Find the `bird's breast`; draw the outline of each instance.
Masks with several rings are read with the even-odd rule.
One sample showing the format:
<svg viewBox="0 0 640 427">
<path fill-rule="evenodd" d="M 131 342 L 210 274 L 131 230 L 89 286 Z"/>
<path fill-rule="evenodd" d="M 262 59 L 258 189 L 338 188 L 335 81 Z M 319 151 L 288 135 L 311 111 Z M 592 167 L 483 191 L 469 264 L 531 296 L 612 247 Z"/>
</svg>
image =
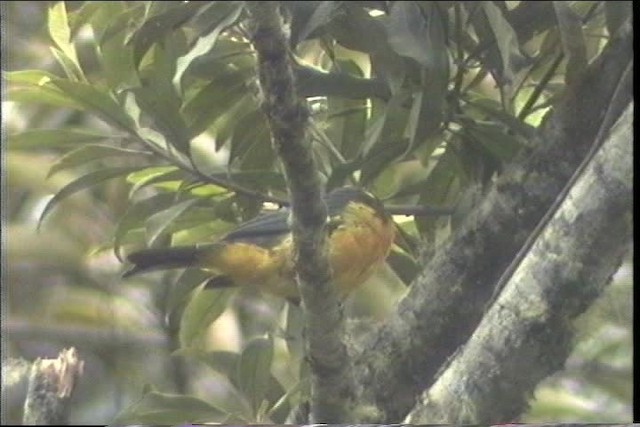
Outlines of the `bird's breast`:
<svg viewBox="0 0 640 427">
<path fill-rule="evenodd" d="M 368 279 L 385 260 L 389 253 L 393 243 L 395 231 L 391 221 L 380 220 L 376 219 L 365 223 L 353 224 L 342 226 L 335 230 L 330 239 L 330 259 L 334 281 L 343 296 Z"/>
</svg>

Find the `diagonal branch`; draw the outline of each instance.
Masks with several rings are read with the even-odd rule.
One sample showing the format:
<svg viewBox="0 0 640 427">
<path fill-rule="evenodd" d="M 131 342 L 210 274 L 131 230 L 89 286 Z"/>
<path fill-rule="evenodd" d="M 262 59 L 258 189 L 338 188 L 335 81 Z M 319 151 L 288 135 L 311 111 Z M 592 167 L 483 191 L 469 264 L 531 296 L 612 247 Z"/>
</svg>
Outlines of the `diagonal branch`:
<svg viewBox="0 0 640 427">
<path fill-rule="evenodd" d="M 406 421 L 412 423 L 468 423 L 511 422 L 525 411 L 530 396 L 538 382 L 562 367 L 571 349 L 573 320 L 594 302 L 604 289 L 619 266 L 632 238 L 632 140 L 633 102 L 613 128 L 609 137 L 580 176 L 549 223 L 468 342 L 411 413 Z"/>
<path fill-rule="evenodd" d="M 311 367 L 311 422 L 342 422 L 350 417 L 351 407 L 355 401 L 353 372 L 341 334 L 344 329 L 344 320 L 335 291 L 331 285 L 331 274 L 328 260 L 326 236 L 327 209 L 321 199 L 322 188 L 308 137 L 308 124 L 309 112 L 305 102 L 296 91 L 293 72 L 288 47 L 289 43 L 277 2 L 247 2 L 247 8 L 251 15 L 253 28 L 251 39 L 258 56 L 258 75 L 263 98 L 262 107 L 270 127 L 273 145 L 282 162 L 291 198 L 291 223 L 295 264 L 304 312 L 307 354 Z"/>
<path fill-rule="evenodd" d="M 433 382 L 437 371 L 449 356 L 466 341 L 478 324 L 493 293 L 495 283 L 548 209 L 592 146 L 603 123 L 607 106 L 615 105 L 612 117 L 619 116 L 632 97 L 630 73 L 625 73 L 633 57 L 631 24 L 627 22 L 605 48 L 599 58 L 590 65 L 581 81 L 568 86 L 563 98 L 546 117 L 532 145 L 526 149 L 495 183 L 485 199 L 465 221 L 455 235 L 443 246 L 414 282 L 408 296 L 402 301 L 393 316 L 375 333 L 369 337 L 362 353 L 355 361 L 359 381 L 364 384 L 368 399 L 385 410 L 386 420 L 395 421 L 404 418 L 421 392 Z"/>
</svg>

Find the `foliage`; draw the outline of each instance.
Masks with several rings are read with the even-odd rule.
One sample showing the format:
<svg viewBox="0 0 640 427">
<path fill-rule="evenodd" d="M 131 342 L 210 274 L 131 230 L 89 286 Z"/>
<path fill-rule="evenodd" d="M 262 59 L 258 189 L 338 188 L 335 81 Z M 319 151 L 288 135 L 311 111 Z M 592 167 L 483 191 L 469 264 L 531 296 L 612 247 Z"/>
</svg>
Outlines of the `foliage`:
<svg viewBox="0 0 640 427">
<path fill-rule="evenodd" d="M 211 241 L 259 212 L 265 201 L 283 204 L 287 189 L 259 106 L 254 53 L 248 41 L 244 2 L 52 2 L 47 11 L 48 48 L 56 63 L 5 72 L 6 97 L 29 126 L 8 123 L 6 143 L 9 195 L 22 202 L 9 202 L 9 232 L 16 233 L 36 211 L 43 235 L 21 242 L 42 251 L 42 237 L 51 237 L 51 246 L 69 248 L 54 255 L 75 261 L 51 261 L 65 288 L 82 288 L 95 306 L 123 290 L 104 285 L 119 267 L 111 253 L 121 260 L 132 248 Z M 398 203 L 453 206 L 467 189 L 485 186 L 523 147 L 567 82 L 580 75 L 619 24 L 627 2 L 556 2 L 552 13 L 541 14 L 528 2 L 325 2 L 287 2 L 299 90 L 308 100 L 313 116 L 313 151 L 328 189 L 351 183 L 369 188 L 381 198 Z M 200 363 L 219 375 L 214 386 L 193 380 L 192 387 L 208 398 L 167 394 L 147 388 L 142 398 L 119 413 L 118 422 L 158 423 L 211 421 L 284 422 L 284 417 L 307 393 L 294 308 L 252 295 L 202 289 L 203 273 L 188 271 L 151 278 L 162 283 L 144 303 L 153 306 L 153 317 L 111 302 L 116 316 L 102 315 L 95 322 L 103 327 L 158 328 L 166 331 L 174 357 Z M 389 262 L 406 284 L 416 272 L 416 242 L 440 242 L 456 227 L 456 219 L 423 217 L 401 223 L 405 241 Z M 387 311 L 403 291 L 376 280 L 383 287 L 352 303 L 354 311 L 375 314 Z M 239 320 L 243 345 L 229 345 L 233 351 L 214 348 L 210 325 L 222 323 L 232 312 Z M 76 322 L 93 316 L 67 301 L 47 315 Z M 286 332 L 277 325 L 283 310 L 287 310 Z M 9 263 L 29 261 L 10 252 Z M 183 392 L 183 377 L 172 384 Z M 621 402 L 630 397 L 626 391 L 618 396 Z"/>
</svg>

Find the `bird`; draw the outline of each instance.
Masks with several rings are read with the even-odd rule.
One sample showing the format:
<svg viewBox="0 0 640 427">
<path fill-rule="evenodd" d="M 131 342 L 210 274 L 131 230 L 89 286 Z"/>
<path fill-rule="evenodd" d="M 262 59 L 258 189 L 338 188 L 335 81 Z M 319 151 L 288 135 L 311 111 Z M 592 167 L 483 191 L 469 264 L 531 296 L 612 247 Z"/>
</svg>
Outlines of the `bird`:
<svg viewBox="0 0 640 427">
<path fill-rule="evenodd" d="M 127 260 L 131 267 L 123 274 L 123 278 L 152 271 L 177 268 L 196 267 L 211 275 L 206 288 L 224 288 L 234 286 L 252 286 L 264 292 L 281 297 L 293 302 L 299 302 L 299 294 L 295 278 L 291 230 L 288 220 L 289 214 L 286 209 L 277 212 L 265 213 L 240 225 L 217 241 L 195 245 L 145 249 L 129 253 Z M 395 223 L 380 200 L 370 193 L 356 187 L 339 187 L 323 197 L 328 211 L 328 253 L 332 276 L 339 298 L 344 299 L 361 284 L 365 282 L 386 259 L 393 245 L 395 237 Z"/>
</svg>

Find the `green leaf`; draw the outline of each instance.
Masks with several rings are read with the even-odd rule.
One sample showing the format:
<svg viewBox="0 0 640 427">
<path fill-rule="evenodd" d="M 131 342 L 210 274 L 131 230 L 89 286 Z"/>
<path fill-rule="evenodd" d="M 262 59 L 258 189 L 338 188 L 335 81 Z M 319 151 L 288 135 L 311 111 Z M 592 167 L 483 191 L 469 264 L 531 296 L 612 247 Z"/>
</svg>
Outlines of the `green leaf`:
<svg viewBox="0 0 640 427">
<path fill-rule="evenodd" d="M 216 173 L 209 175 L 213 178 L 220 179 L 226 179 L 231 182 L 239 184 L 247 188 L 258 189 L 262 188 L 265 189 L 284 190 L 286 185 L 284 177 L 281 173 L 268 170 L 244 170 L 246 171 L 233 172 L 228 174 L 224 173 Z"/>
<path fill-rule="evenodd" d="M 135 127 L 132 119 L 108 92 L 99 89 L 93 85 L 61 79 L 54 79 L 52 84 L 61 89 L 64 95 L 70 98 L 90 112 L 94 114 L 109 124 L 121 130 L 130 131 Z"/>
<path fill-rule="evenodd" d="M 182 245 L 197 244 L 217 240 L 223 235 L 231 230 L 235 224 L 218 218 L 217 212 L 218 202 L 213 206 L 209 205 L 202 207 L 194 207 L 186 213 L 181 216 L 170 229 L 172 236 L 172 243 L 176 245 Z"/>
<path fill-rule="evenodd" d="M 194 396 L 171 394 L 148 390 L 141 399 L 119 413 L 112 422 L 116 424 L 129 424 L 158 425 L 215 422 L 223 422 L 229 418 L 225 412 Z"/>
<path fill-rule="evenodd" d="M 439 131 L 443 115 L 442 108 L 446 93 L 446 84 L 443 90 L 430 86 L 438 92 L 430 94 L 428 88 L 415 93 L 404 134 L 409 140 L 407 152 L 426 142 L 430 142 L 426 155 L 427 157 L 439 145 L 440 140 L 436 138 L 432 138 L 437 131 Z M 435 95 L 433 98 L 429 95 Z"/>
<path fill-rule="evenodd" d="M 127 178 L 127 182 L 137 185 L 143 183 L 160 176 L 164 176 L 180 170 L 177 166 L 152 166 L 137 171 L 130 174 Z"/>
<path fill-rule="evenodd" d="M 85 80 L 82 70 L 79 63 L 75 47 L 71 41 L 71 32 L 66 11 L 65 2 L 60 1 L 51 5 L 48 12 L 48 28 L 51 38 L 59 50 L 52 48 L 52 51 L 67 74 L 70 79 L 77 80 Z"/>
<path fill-rule="evenodd" d="M 68 78 L 73 81 L 80 81 L 84 80 L 78 67 L 64 52 L 54 47 L 50 47 L 50 50 L 54 57 L 63 69 L 67 77 Z"/>
<path fill-rule="evenodd" d="M 269 133 L 262 112 L 257 109 L 251 111 L 243 117 L 238 123 L 232 137 L 229 155 L 229 165 L 238 158 L 242 158 L 253 145 L 257 143 L 269 144 L 268 137 Z"/>
<path fill-rule="evenodd" d="M 38 223 L 38 227 L 39 229 L 47 214 L 61 201 L 73 194 L 104 181 L 110 179 L 127 174 L 139 169 L 139 167 L 116 167 L 112 168 L 104 168 L 84 175 L 68 184 L 58 191 L 48 202 L 43 210 Z"/>
<path fill-rule="evenodd" d="M 84 2 L 79 8 L 72 12 L 68 14 L 67 20 L 72 38 L 83 25 L 87 24 L 98 11 L 102 7 L 101 3 L 97 2 Z"/>
<path fill-rule="evenodd" d="M 422 63 L 424 67 L 421 71 L 421 90 L 415 94 L 404 135 L 409 138 L 409 145 L 408 152 L 426 142 L 431 142 L 427 152 L 432 152 L 440 142 L 438 138 L 433 138 L 440 130 L 446 104 L 447 87 L 449 79 L 449 59 L 444 29 L 441 22 L 442 18 L 435 3 L 429 3 L 425 6 L 427 15 L 426 26 L 421 42 L 426 53 Z M 401 2 L 398 4 L 407 4 L 410 2 Z M 419 12 L 414 12 L 420 16 Z"/>
<path fill-rule="evenodd" d="M 254 70 L 250 69 L 242 70 L 235 70 L 229 69 L 225 74 L 219 75 L 204 87 L 192 98 L 184 105 L 183 110 L 185 117 L 188 117 L 188 125 L 190 135 L 195 136 L 200 134 L 217 120 L 227 115 L 232 114 L 237 105 L 243 105 L 243 101 L 252 101 L 247 95 L 246 83 L 248 79 L 253 76 Z M 254 102 L 248 105 L 253 104 L 253 108 L 257 108 Z"/>
<path fill-rule="evenodd" d="M 567 2 L 559 1 L 552 1 L 558 22 L 563 49 L 567 61 L 565 77 L 566 84 L 578 80 L 588 65 L 587 56 L 587 50 L 585 42 L 585 38 L 582 28 L 582 20 L 570 7 Z"/>
<path fill-rule="evenodd" d="M 421 10 L 416 1 L 403 1 L 393 3 L 386 26 L 388 34 L 388 42 L 392 49 L 401 56 L 412 58 L 422 65 L 428 67 L 433 67 L 431 53 L 428 49 L 430 27 Z"/>
<path fill-rule="evenodd" d="M 236 71 L 251 69 L 255 74 L 255 56 L 250 44 L 244 40 L 237 40 L 223 34 L 218 37 L 218 39 L 210 51 L 195 59 L 193 61 L 189 67 L 189 76 L 200 79 L 206 81 L 212 80 L 212 76 L 217 76 L 228 73 L 230 69 Z"/>
<path fill-rule="evenodd" d="M 386 261 L 392 269 L 395 272 L 405 285 L 409 286 L 413 280 L 421 270 L 420 266 L 412 256 L 407 252 L 395 246 L 390 253 Z"/>
<path fill-rule="evenodd" d="M 502 12 L 493 2 L 485 1 L 479 3 L 465 3 L 473 23 L 474 28 L 486 53 L 485 58 L 486 67 L 495 74 L 499 85 L 510 84 L 514 79 L 516 73 L 528 60 L 521 54 L 516 33 L 504 16 Z"/>
<path fill-rule="evenodd" d="M 403 136 L 403 131 L 407 125 L 407 117 L 406 110 L 403 105 L 409 95 L 406 93 L 398 93 L 392 97 L 390 101 L 384 106 L 384 113 L 378 117 L 374 123 L 369 127 L 363 149 L 365 153 L 361 178 L 361 183 L 368 183 L 375 179 L 379 174 L 383 170 L 394 160 L 399 158 L 408 150 L 408 141 Z"/>
<path fill-rule="evenodd" d="M 47 178 L 63 170 L 76 167 L 104 159 L 104 158 L 126 156 L 130 158 L 133 156 L 148 156 L 149 152 L 121 148 L 110 145 L 96 144 L 89 144 L 78 148 L 69 152 L 60 158 L 53 164 L 48 173 Z"/>
<path fill-rule="evenodd" d="M 478 110 L 493 121 L 497 121 L 505 126 L 514 133 L 526 139 L 532 138 L 535 132 L 534 127 L 520 120 L 516 117 L 504 111 L 501 104 L 499 102 L 486 98 L 478 98 L 469 100 L 467 105 Z M 470 112 L 465 108 L 465 114 L 469 116 Z"/>
<path fill-rule="evenodd" d="M 273 359 L 273 339 L 265 337 L 253 337 L 247 344 L 243 350 L 238 361 L 236 376 L 239 390 L 243 392 L 250 402 L 255 414 L 257 414 L 258 409 L 262 404 L 267 392 L 271 375 L 271 366 Z"/>
<path fill-rule="evenodd" d="M 178 93 L 182 93 L 182 80 L 185 73 L 195 59 L 205 54 L 211 50 L 221 32 L 230 25 L 234 24 L 239 17 L 243 9 L 243 2 L 218 2 L 217 5 L 227 8 L 223 14 L 224 16 L 215 28 L 208 35 L 200 37 L 192 48 L 188 53 L 177 60 L 176 72 L 173 80 L 173 84 Z"/>
<path fill-rule="evenodd" d="M 340 8 L 345 12 L 336 14 L 328 25 L 332 35 L 340 45 L 352 50 L 355 50 L 372 54 L 380 54 L 390 50 L 387 33 L 383 24 L 380 19 L 372 17 L 365 8 L 351 2 L 341 2 Z"/>
<path fill-rule="evenodd" d="M 117 2 L 102 2 L 101 5 L 90 18 L 89 22 L 93 30 L 95 39 L 98 46 L 108 43 L 113 36 L 123 32 L 129 35 L 137 29 L 145 18 L 147 9 L 150 2 L 141 2 L 137 4 L 125 4 Z"/>
<path fill-rule="evenodd" d="M 464 131 L 466 132 L 479 142 L 497 159 L 502 162 L 508 162 L 515 156 L 521 147 L 521 142 L 514 136 L 508 135 L 503 127 L 492 123 L 483 123 L 473 122 L 464 127 Z"/>
<path fill-rule="evenodd" d="M 211 273 L 202 270 L 197 268 L 187 268 L 177 277 L 164 301 L 165 312 L 169 317 L 181 312 L 189 301 L 189 296 L 192 291 L 211 277 Z M 181 349 L 187 351 L 194 351 L 201 352 L 201 350 L 190 347 Z M 175 239 L 171 241 L 175 244 Z"/>
<path fill-rule="evenodd" d="M 608 1 L 604 3 L 604 7 L 607 30 L 610 36 L 613 36 L 627 19 L 629 19 L 633 16 L 632 7 L 632 1 Z"/>
<path fill-rule="evenodd" d="M 153 44 L 160 42 L 178 27 L 190 19 L 203 7 L 203 3 L 199 2 L 182 2 L 180 3 L 174 3 L 171 7 L 160 13 L 147 19 L 144 23 L 132 36 L 128 41 L 129 45 L 133 46 L 133 61 L 136 67 L 140 64 L 141 59 Z"/>
<path fill-rule="evenodd" d="M 134 89 L 133 92 L 140 108 L 149 116 L 153 118 L 153 123 L 152 127 L 162 135 L 166 142 L 185 155 L 189 155 L 191 136 L 184 119 L 180 113 L 181 101 L 174 91 L 172 86 L 167 82 L 158 83 L 151 87 L 145 87 Z"/>
<path fill-rule="evenodd" d="M 129 197 L 131 197 L 142 188 L 151 185 L 157 188 L 174 191 L 175 190 L 185 183 L 188 175 L 182 170 L 176 167 L 170 166 L 164 167 L 151 167 L 135 172 L 127 177 L 127 181 L 135 184 L 130 188 Z"/>
<path fill-rule="evenodd" d="M 110 37 L 97 47 L 98 58 L 102 67 L 102 75 L 106 78 L 110 88 L 117 92 L 123 89 L 127 89 L 140 86 L 141 84 L 133 59 L 133 49 L 129 46 L 125 44 L 127 33 L 123 30 Z"/>
<path fill-rule="evenodd" d="M 248 93 L 245 93 L 240 100 L 233 105 L 228 111 L 221 115 L 215 120 L 215 124 L 208 129 L 209 131 L 215 139 L 215 147 L 216 151 L 223 147 L 225 144 L 230 143 L 233 133 L 237 128 L 239 123 L 249 112 L 258 110 L 257 104 L 253 96 Z"/>
<path fill-rule="evenodd" d="M 69 97 L 61 90 L 51 83 L 59 77 L 46 72 L 35 70 L 27 70 L 25 71 L 8 72 L 3 73 L 3 77 L 11 84 L 8 89 L 7 94 L 7 100 L 15 102 L 42 103 L 60 107 L 72 108 L 79 110 L 85 110 L 84 106 Z"/>
<path fill-rule="evenodd" d="M 8 83 L 34 85 L 40 86 L 60 77 L 43 70 L 20 70 L 18 71 L 9 71 L 1 73 Z"/>
<path fill-rule="evenodd" d="M 228 351 L 203 351 L 199 349 L 191 348 L 177 350 L 176 354 L 195 358 L 197 360 L 205 364 L 210 368 L 219 373 L 229 377 L 233 376 L 240 357 L 239 353 Z"/>
<path fill-rule="evenodd" d="M 35 150 L 65 148 L 76 145 L 101 141 L 106 139 L 113 138 L 113 135 L 96 131 L 92 129 L 72 128 L 62 128 L 60 129 L 46 129 L 30 130 L 17 134 L 7 136 L 7 148 L 11 150 Z"/>
<path fill-rule="evenodd" d="M 344 185 L 347 178 L 350 175 L 355 171 L 360 169 L 365 163 L 364 158 L 359 157 L 350 162 L 339 164 L 335 166 L 332 170 L 326 185 L 326 190 L 329 191 Z"/>
<path fill-rule="evenodd" d="M 276 160 L 276 154 L 270 141 L 270 134 L 266 127 L 266 123 L 263 119 L 257 127 L 259 129 L 253 143 L 243 156 L 240 165 L 240 169 L 245 170 L 269 170 L 273 168 Z M 260 183 L 259 191 L 263 191 L 266 183 Z"/>
<path fill-rule="evenodd" d="M 503 75 L 510 81 L 515 73 L 514 67 L 524 62 L 524 58 L 520 52 L 517 36 L 514 30 L 503 15 L 501 10 L 493 3 L 488 1 L 482 1 L 482 7 L 488 23 L 492 31 L 502 62 Z"/>
<path fill-rule="evenodd" d="M 147 245 L 150 246 L 154 246 L 158 239 L 163 236 L 167 228 L 186 211 L 196 203 L 200 201 L 199 199 L 190 199 L 174 205 L 149 217 L 146 223 Z"/>
<path fill-rule="evenodd" d="M 204 289 L 202 286 L 193 291 L 191 298 L 183 313 L 180 325 L 179 337 L 180 343 L 182 348 L 195 347 L 200 347 L 199 342 L 209 326 L 214 321 L 223 313 L 227 306 L 230 298 L 235 293 L 235 289 Z"/>
<path fill-rule="evenodd" d="M 297 24 L 295 29 L 300 28 L 299 31 L 292 31 L 291 38 L 296 45 L 305 40 L 315 31 L 319 28 L 324 26 L 340 13 L 342 7 L 341 2 L 335 1 L 325 1 L 321 2 L 317 2 L 317 6 L 312 2 L 303 3 L 297 2 L 291 4 L 293 13 L 297 12 L 301 12 L 303 7 L 315 7 L 315 9 L 303 26 L 299 22 L 293 21 Z M 293 17 L 299 19 L 302 17 L 302 13 L 298 13 Z M 308 10 L 303 13 L 307 14 Z"/>
<path fill-rule="evenodd" d="M 227 404 L 218 403 L 218 406 L 227 410 L 235 414 L 242 414 L 254 420 L 264 420 L 265 418 L 260 418 L 254 409 L 249 407 L 246 400 L 237 390 L 237 374 L 241 356 L 237 352 L 223 351 L 205 351 L 193 348 L 178 350 L 173 354 L 192 358 L 203 363 L 215 371 L 227 377 L 233 386 L 230 391 L 233 395 L 234 402 L 232 406 Z M 269 379 L 268 390 L 266 396 L 266 400 L 271 403 L 276 402 L 286 395 L 290 398 L 295 393 L 299 392 L 299 386 L 294 386 L 290 393 L 285 393 L 284 389 L 273 375 L 269 372 Z M 270 420 L 276 422 L 283 422 L 288 412 L 289 406 L 287 401 L 280 401 L 278 407 L 270 409 Z"/>
<path fill-rule="evenodd" d="M 66 9 L 65 4 L 62 0 L 58 2 L 54 2 L 50 7 L 48 13 L 48 28 L 51 38 L 57 46 L 62 47 L 70 48 L 69 45 L 71 34 L 68 24 Z M 72 45 L 70 49 L 73 49 Z"/>
<path fill-rule="evenodd" d="M 421 183 L 415 184 L 421 189 L 421 193 L 419 203 L 436 206 L 443 205 L 449 202 L 451 186 L 455 179 L 457 179 L 460 172 L 453 149 L 448 148 L 443 155 L 439 157 L 436 164 L 431 171 L 428 177 Z M 436 229 L 438 218 L 428 217 L 417 217 L 415 221 L 418 229 L 421 235 L 435 236 Z"/>
<path fill-rule="evenodd" d="M 329 112 L 327 121 L 330 126 L 326 131 L 328 137 L 340 150 L 343 156 L 348 159 L 356 157 L 360 152 L 365 138 L 365 134 L 367 115 L 367 99 L 346 99 L 339 95 L 328 97 L 328 101 Z M 358 65 L 352 60 L 340 60 L 337 65 L 344 72 L 348 72 L 353 75 L 359 77 L 363 75 L 362 71 Z"/>
<path fill-rule="evenodd" d="M 210 2 L 200 10 L 196 16 L 190 21 L 189 25 L 194 31 L 194 35 L 197 37 L 211 33 L 214 30 L 227 18 L 229 13 L 241 2 L 233 1 L 222 2 L 219 1 L 215 2 Z"/>
<path fill-rule="evenodd" d="M 145 222 L 149 217 L 155 213 L 172 206 L 175 202 L 175 195 L 171 193 L 162 193 L 145 199 L 130 203 L 125 213 L 121 217 L 116 226 L 114 233 L 114 252 L 120 261 L 122 261 L 122 257 L 120 252 L 121 246 L 127 234 L 135 229 L 140 229 L 144 228 Z"/>
<path fill-rule="evenodd" d="M 406 110 L 403 106 L 409 98 L 410 94 L 404 91 L 394 95 L 389 102 L 384 105 L 382 112 L 375 119 L 371 120 L 366 132 L 366 138 L 362 148 L 362 151 L 365 156 L 369 156 L 371 151 L 380 150 L 380 146 L 385 146 L 403 138 L 403 131 L 406 127 L 407 117 Z"/>
</svg>

